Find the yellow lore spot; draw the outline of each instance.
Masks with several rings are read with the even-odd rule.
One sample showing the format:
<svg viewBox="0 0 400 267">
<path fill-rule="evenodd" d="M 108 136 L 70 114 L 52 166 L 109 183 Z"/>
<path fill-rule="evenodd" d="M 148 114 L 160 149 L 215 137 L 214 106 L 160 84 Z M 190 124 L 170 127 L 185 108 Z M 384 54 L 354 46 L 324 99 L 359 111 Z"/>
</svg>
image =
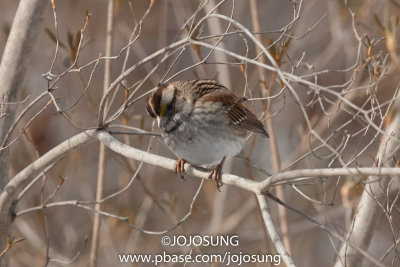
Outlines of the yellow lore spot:
<svg viewBox="0 0 400 267">
<path fill-rule="evenodd" d="M 165 105 L 162 105 L 160 109 L 160 113 L 159 115 L 161 118 L 164 114 L 166 110 L 167 106 L 167 104 L 163 104 Z"/>
</svg>

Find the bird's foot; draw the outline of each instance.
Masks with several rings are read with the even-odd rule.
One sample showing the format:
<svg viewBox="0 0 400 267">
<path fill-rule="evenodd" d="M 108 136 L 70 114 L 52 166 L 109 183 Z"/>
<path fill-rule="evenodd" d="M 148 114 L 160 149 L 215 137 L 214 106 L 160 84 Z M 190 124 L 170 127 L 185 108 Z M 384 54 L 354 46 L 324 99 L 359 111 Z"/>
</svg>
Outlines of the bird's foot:
<svg viewBox="0 0 400 267">
<path fill-rule="evenodd" d="M 215 169 L 211 171 L 210 176 L 209 174 L 208 178 L 216 182 L 217 189 L 221 192 L 220 188 L 221 188 L 223 184 L 222 181 L 222 169 L 225 159 L 225 157 L 224 156 L 221 162 Z"/>
</svg>

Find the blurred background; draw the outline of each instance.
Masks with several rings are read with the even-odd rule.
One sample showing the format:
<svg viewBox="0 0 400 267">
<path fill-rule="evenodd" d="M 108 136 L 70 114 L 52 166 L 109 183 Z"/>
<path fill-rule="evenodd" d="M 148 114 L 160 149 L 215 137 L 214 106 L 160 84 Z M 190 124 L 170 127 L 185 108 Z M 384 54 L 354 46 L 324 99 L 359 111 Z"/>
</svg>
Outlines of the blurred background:
<svg viewBox="0 0 400 267">
<path fill-rule="evenodd" d="M 177 49 L 164 61 L 164 53 L 137 67 L 118 88 L 110 108 L 114 113 L 124 102 L 127 87 L 139 98 L 114 121 L 114 125 L 128 125 L 148 131 L 158 131 L 145 111 L 145 97 L 139 97 L 163 81 L 199 78 L 216 79 L 237 93 L 251 99 L 246 103 L 265 123 L 270 122 L 276 137 L 281 170 L 339 167 L 374 166 L 381 134 L 335 95 L 292 82 L 300 102 L 282 84 L 271 71 L 261 70 L 254 64 L 199 45 L 188 45 Z M 397 28 L 396 16 L 400 6 L 393 1 L 355 0 L 345 1 L 221 1 L 215 12 L 232 18 L 254 33 L 268 49 L 282 69 L 339 93 L 357 106 L 367 109 L 376 108 L 370 118 L 383 130 L 390 100 L 394 99 L 399 81 L 399 70 L 388 52 L 384 35 Z M 11 147 L 11 177 L 62 141 L 97 124 L 99 104 L 103 94 L 104 60 L 94 69 L 92 62 L 105 53 L 107 13 L 107 1 L 55 1 L 60 47 L 52 73 L 60 74 L 70 67 L 77 55 L 80 31 L 85 23 L 85 10 L 91 13 L 82 41 L 75 69 L 82 67 L 80 71 L 71 71 L 59 78 L 54 95 L 61 107 L 69 107 L 82 95 L 82 99 L 67 113 L 75 126 L 59 114 L 47 98 L 42 99 L 23 119 L 13 136 L 33 117 L 37 115 L 20 138 Z M 192 36 L 206 43 L 213 44 L 254 61 L 261 57 L 253 41 L 229 22 L 205 16 L 220 2 L 210 1 L 203 8 L 201 1 L 166 0 L 152 1 L 115 0 L 113 44 L 111 67 L 111 82 L 125 70 L 156 51 L 186 37 L 200 19 L 206 19 Z M 69 204 L 42 210 L 15 217 L 13 231 L 15 238 L 26 238 L 12 248 L 11 266 L 65 266 L 57 261 L 46 262 L 46 249 L 50 258 L 72 262 L 71 266 L 89 266 L 94 213 Z M 196 201 L 190 219 L 167 235 L 223 234 L 239 236 L 239 247 L 195 247 L 193 253 L 223 253 L 227 251 L 257 254 L 276 253 L 265 229 L 255 195 L 249 192 L 226 184 L 219 193 L 213 182 L 205 181 Z M 144 164 L 129 189 L 100 205 L 103 211 L 129 218 L 131 223 L 147 230 L 160 231 L 171 229 L 188 211 L 201 180 L 189 177 L 183 180 L 173 172 Z M 342 177 L 322 177 L 298 184 L 284 184 L 277 194 L 286 202 L 346 237 L 366 177 Z M 72 200 L 95 202 L 99 150 L 99 143 L 93 143 L 71 153 L 57 164 L 26 193 L 15 209 L 19 212 L 44 203 Z M 289 210 L 280 210 L 275 202 L 268 200 L 276 224 L 298 266 L 330 266 L 334 264 L 340 243 L 307 219 Z M 144 234 L 118 219 L 101 217 L 98 266 L 119 266 L 118 253 L 190 253 L 191 247 L 167 247 L 160 243 L 161 235 Z M 55 54 L 56 38 L 53 12 L 49 1 L 41 31 L 32 55 L 21 100 L 30 97 L 21 105 L 20 111 L 33 99 L 48 88 L 48 81 L 41 75 L 48 72 Z M 255 180 L 261 180 L 276 172 L 269 140 L 252 136 L 239 156 L 229 160 L 223 171 Z M 399 207 L 395 204 L 389 216 L 382 216 L 368 251 L 377 260 L 386 254 L 382 262 L 390 267 L 400 264 L 398 246 L 390 249 L 399 237 Z M 107 150 L 104 196 L 117 192 L 129 183 L 140 164 Z M 175 158 L 159 139 L 146 136 L 117 134 L 118 139 L 134 147 L 171 158 Z M 4 48 L 17 6 L 19 1 L 0 0 L 0 54 Z M 398 182 L 393 181 L 387 199 L 394 199 L 399 191 Z M 307 119 L 315 132 L 325 141 L 325 145 L 311 134 Z M 135 26 L 133 45 L 127 47 Z M 259 13 L 256 21 L 252 9 Z M 326 145 L 333 147 L 337 153 L 333 153 Z M 365 266 L 374 266 L 370 262 L 364 261 Z M 255 30 L 257 20 L 260 30 Z"/>
</svg>

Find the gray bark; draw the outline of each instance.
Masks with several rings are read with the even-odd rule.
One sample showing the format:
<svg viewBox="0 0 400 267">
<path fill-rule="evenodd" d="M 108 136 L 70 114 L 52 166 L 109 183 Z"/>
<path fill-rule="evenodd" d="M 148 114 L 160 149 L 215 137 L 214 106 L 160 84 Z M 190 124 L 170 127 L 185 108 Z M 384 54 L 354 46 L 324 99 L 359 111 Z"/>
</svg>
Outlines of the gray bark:
<svg viewBox="0 0 400 267">
<path fill-rule="evenodd" d="M 385 176 L 381 177 L 370 175 L 360 200 L 355 217 L 347 235 L 348 240 L 362 249 L 367 250 L 369 246 L 377 225 L 382 214 L 382 206 L 385 207 L 387 199 L 387 189 L 392 176 Z M 397 101 L 393 109 L 393 117 L 381 141 L 377 157 L 379 161 L 379 166 L 384 167 L 392 167 L 396 164 L 393 159 L 393 155 L 398 158 L 400 143 L 396 140 L 400 139 L 400 101 Z M 363 256 L 354 249 L 344 244 L 340 250 L 339 257 L 336 262 L 335 267 L 346 266 L 362 266 L 363 260 Z"/>
<path fill-rule="evenodd" d="M 2 58 L 0 68 L 0 101 L 5 104 L 2 110 L 5 115 L 0 120 L 0 141 L 2 141 L 7 131 L 14 121 L 15 113 L 17 105 L 8 105 L 5 103 L 16 102 L 21 91 L 26 70 L 29 62 L 29 58 L 34 44 L 37 38 L 41 23 L 43 19 L 43 12 L 49 0 L 21 0 L 18 7 Z M 3 210 L 0 214 L 0 251 L 3 251 L 7 246 L 7 238 L 11 236 L 11 222 L 9 212 Z M 9 153 L 8 149 L 0 151 L 0 191 L 5 192 L 3 190 L 8 182 Z M 0 260 L 0 267 L 9 266 L 9 253 L 6 253 Z"/>
</svg>

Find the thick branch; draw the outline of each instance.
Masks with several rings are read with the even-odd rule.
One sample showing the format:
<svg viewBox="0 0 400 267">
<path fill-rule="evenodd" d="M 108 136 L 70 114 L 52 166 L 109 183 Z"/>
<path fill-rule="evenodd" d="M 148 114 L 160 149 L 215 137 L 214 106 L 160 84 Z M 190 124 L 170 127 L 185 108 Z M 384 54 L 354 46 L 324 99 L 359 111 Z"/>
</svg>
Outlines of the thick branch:
<svg viewBox="0 0 400 267">
<path fill-rule="evenodd" d="M 42 20 L 43 12 L 46 6 L 47 0 L 21 0 L 18 7 L 2 58 L 0 68 L 0 112 L 0 143 L 3 143 L 6 134 L 13 122 L 18 105 L 9 105 L 6 103 L 15 102 L 21 91 L 25 74 L 29 61 L 31 52 L 39 31 Z M 10 218 L 7 207 L 7 211 L 0 209 L 0 251 L 3 251 L 8 245 L 7 238 L 11 235 Z M 7 193 L 5 186 L 8 181 L 9 151 L 8 149 L 0 151 L 0 191 L 2 191 L 2 196 Z M 0 266 L 9 266 L 9 252 L 0 257 Z"/>
<path fill-rule="evenodd" d="M 231 174 L 223 174 L 222 179 L 223 183 L 229 185 L 233 185 L 251 192 L 258 193 L 262 192 L 275 185 L 307 179 L 314 177 L 326 177 L 365 175 L 375 175 L 379 176 L 392 175 L 400 175 L 400 168 L 388 168 L 368 167 L 366 168 L 333 168 L 311 169 L 294 170 L 281 173 L 274 175 L 260 182 L 256 182 L 242 177 Z M 175 170 L 176 160 L 174 160 L 160 156 L 131 147 L 119 141 L 108 133 L 104 131 L 92 131 L 91 133 L 93 137 L 97 139 L 110 149 L 117 153 L 129 158 L 144 162 L 154 166 L 161 167 L 173 171 Z M 188 175 L 204 179 L 208 179 L 209 174 L 209 170 L 194 166 L 189 164 L 185 164 L 185 170 Z"/>
<path fill-rule="evenodd" d="M 70 153 L 74 149 L 88 143 L 93 140 L 90 136 L 90 133 L 96 130 L 89 130 L 91 131 L 84 132 L 74 136 L 55 147 L 29 165 L 20 172 L 8 183 L 0 194 L 0 230 L 3 231 L 7 228 L 9 228 L 11 223 L 10 209 L 13 201 L 16 197 L 17 192 L 19 191 L 35 177 L 45 170 L 49 166 L 58 161 Z M 2 233 L 3 242 L 0 248 L 1 251 L 7 246 L 7 233 Z M 7 256 L 5 256 L 0 263 L 0 266 L 8 266 Z"/>
<path fill-rule="evenodd" d="M 18 105 L 7 105 L 7 103 L 16 101 L 22 87 L 25 74 L 29 61 L 31 52 L 36 40 L 41 25 L 43 12 L 48 1 L 44 0 L 22 0 L 19 5 L 15 17 L 5 48 L 2 58 L 0 68 L 0 104 L 5 104 L 2 111 L 7 115 L 0 119 L 0 140 L 1 142 L 14 119 L 15 111 Z M 8 151 L 0 151 L 0 190 L 3 189 L 7 179 L 8 162 L 6 162 Z"/>
<path fill-rule="evenodd" d="M 16 175 L 8 184 L 5 191 L 0 194 L 0 211 L 7 203 L 10 204 L 12 199 L 15 195 L 16 191 L 21 189 L 24 185 L 51 165 L 63 157 L 72 150 L 93 140 L 97 139 L 107 147 L 113 151 L 126 157 L 134 159 L 157 167 L 161 167 L 173 171 L 175 170 L 176 160 L 171 159 L 140 150 L 122 143 L 105 131 L 89 130 L 74 136 L 60 144 L 45 154 Z M 274 175 L 260 182 L 256 182 L 236 175 L 226 173 L 222 175 L 222 180 L 224 184 L 236 186 L 245 190 L 257 193 L 264 191 L 273 186 L 279 184 L 298 181 L 315 177 L 325 177 L 365 175 L 386 176 L 400 175 L 400 168 L 391 168 L 385 167 L 381 168 L 375 167 L 367 167 L 365 168 L 337 168 L 307 169 L 288 171 Z M 185 170 L 188 175 L 208 180 L 209 170 L 188 164 L 185 164 Z"/>
<path fill-rule="evenodd" d="M 23 188 L 33 178 L 42 172 L 50 165 L 58 161 L 64 157 L 73 150 L 83 145 L 88 143 L 93 140 L 90 136 L 97 130 L 90 130 L 76 135 L 66 140 L 36 160 L 17 174 L 14 178 L 12 178 L 0 195 L 0 217 L 9 212 L 9 210 L 11 203 L 15 197 L 17 192 Z"/>
<path fill-rule="evenodd" d="M 16 175 L 8 184 L 5 189 L 0 195 L 0 218 L 4 218 L 9 215 L 11 204 L 18 191 L 36 176 L 45 170 L 47 167 L 61 159 L 74 149 L 97 139 L 107 147 L 115 152 L 127 157 L 159 167 L 171 170 L 175 170 L 176 160 L 171 159 L 152 154 L 129 146 L 119 141 L 105 131 L 91 130 L 76 135 L 60 144 L 45 154 Z M 274 185 L 284 183 L 307 179 L 311 177 L 332 177 L 340 175 L 344 176 L 365 175 L 385 176 L 390 175 L 400 175 L 400 168 L 376 168 L 335 168 L 295 170 L 277 174 L 260 182 L 256 182 L 245 178 L 230 174 L 223 174 L 222 177 L 224 184 L 237 186 L 238 187 L 258 194 L 263 191 Z M 186 164 L 185 169 L 187 174 L 196 177 L 208 180 L 209 170 Z M 400 126 L 400 121 L 395 122 Z M 263 204 L 264 209 L 267 207 Z"/>
<path fill-rule="evenodd" d="M 262 194 L 257 194 L 257 199 L 259 203 L 261 212 L 262 214 L 266 229 L 268 232 L 272 242 L 280 255 L 282 256 L 283 260 L 287 266 L 296 266 L 293 261 L 293 260 L 288 253 L 280 238 L 275 226 L 272 220 L 272 217 L 270 213 L 267 201 L 264 195 Z"/>
<path fill-rule="evenodd" d="M 130 158 L 150 164 L 156 166 L 175 171 L 176 160 L 174 160 L 146 152 L 129 146 L 119 141 L 112 136 L 108 133 L 103 131 L 99 131 L 97 132 L 92 132 L 93 137 L 97 138 L 101 142 L 106 146 L 113 151 L 126 157 Z M 222 177 L 224 184 L 234 185 L 249 191 L 253 191 L 255 187 L 256 182 L 235 175 L 229 174 L 223 174 Z M 204 179 L 208 179 L 209 174 L 209 170 L 197 167 L 185 163 L 185 172 L 189 175 L 196 177 Z"/>
<path fill-rule="evenodd" d="M 347 238 L 354 244 L 364 249 L 368 248 L 383 210 L 381 205 L 385 206 L 387 195 L 387 189 L 391 179 L 389 174 L 385 177 L 378 177 L 377 174 L 371 174 L 368 179 L 368 183 L 365 188 L 361 197 L 352 225 L 348 231 Z M 399 142 L 395 140 L 400 137 L 400 104 L 398 101 L 393 110 L 394 114 L 390 124 L 386 131 L 387 135 L 382 138 L 377 157 L 379 160 L 380 165 L 388 166 L 398 164 L 389 158 L 399 158 L 396 156 L 392 156 L 398 154 Z M 362 256 L 359 254 L 352 248 L 344 244 L 340 251 L 339 257 L 335 266 L 342 266 L 344 262 L 348 266 L 361 266 L 363 261 Z"/>
</svg>

